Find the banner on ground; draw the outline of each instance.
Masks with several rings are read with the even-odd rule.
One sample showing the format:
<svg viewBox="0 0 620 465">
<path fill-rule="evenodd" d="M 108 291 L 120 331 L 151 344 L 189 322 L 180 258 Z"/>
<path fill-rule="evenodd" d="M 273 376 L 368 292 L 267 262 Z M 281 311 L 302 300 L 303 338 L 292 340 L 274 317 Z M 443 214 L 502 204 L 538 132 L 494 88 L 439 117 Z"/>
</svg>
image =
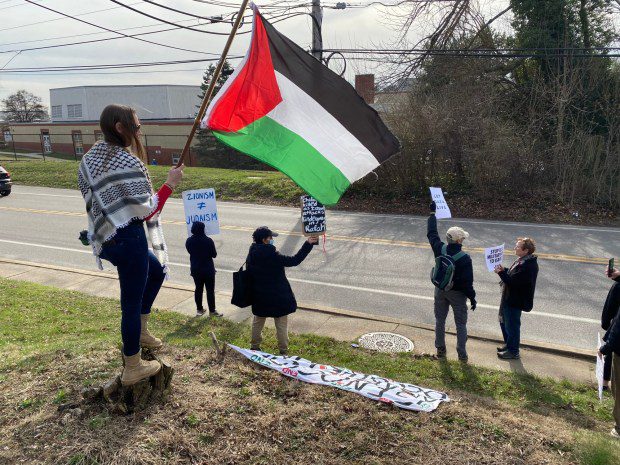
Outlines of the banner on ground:
<svg viewBox="0 0 620 465">
<path fill-rule="evenodd" d="M 191 236 L 191 228 L 193 223 L 198 221 L 205 224 L 205 234 L 210 235 L 220 234 L 219 217 L 217 211 L 215 191 L 211 188 L 207 189 L 202 189 L 186 191 L 182 192 L 183 203 L 188 236 Z"/>
<path fill-rule="evenodd" d="M 406 383 L 402 383 L 378 376 L 354 372 L 349 369 L 317 364 L 303 358 L 292 356 L 277 356 L 263 352 L 245 349 L 229 344 L 230 347 L 254 362 L 277 371 L 284 375 L 304 382 L 334 387 L 346 391 L 352 392 L 377 401 L 388 403 L 403 409 L 427 412 L 431 412 L 437 408 L 441 402 L 446 402 L 450 401 L 449 397 L 444 393 Z"/>
<path fill-rule="evenodd" d="M 429 187 L 432 199 L 436 205 L 436 211 L 435 215 L 437 219 L 446 219 L 452 217 L 450 209 L 445 199 L 441 188 Z"/>
<path fill-rule="evenodd" d="M 488 271 L 493 272 L 496 265 L 501 265 L 503 261 L 504 254 L 505 244 L 501 244 L 503 245 L 487 248 L 485 248 L 485 259 Z"/>
</svg>

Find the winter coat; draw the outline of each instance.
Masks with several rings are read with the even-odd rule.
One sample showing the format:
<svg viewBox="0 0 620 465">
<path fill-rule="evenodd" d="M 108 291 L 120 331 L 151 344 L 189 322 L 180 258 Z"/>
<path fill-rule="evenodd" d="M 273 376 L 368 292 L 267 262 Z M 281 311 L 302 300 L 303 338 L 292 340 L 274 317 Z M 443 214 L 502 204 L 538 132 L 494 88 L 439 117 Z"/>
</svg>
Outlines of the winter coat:
<svg viewBox="0 0 620 465">
<path fill-rule="evenodd" d="M 204 224 L 200 223 L 194 223 L 191 230 L 192 234 L 186 241 L 186 249 L 190 256 L 190 272 L 192 276 L 214 276 L 216 272 L 213 259 L 217 257 L 217 253 L 214 242 L 210 237 L 206 236 L 204 229 Z"/>
<path fill-rule="evenodd" d="M 505 269 L 498 274 L 504 285 L 502 296 L 502 305 L 524 311 L 528 311 L 532 310 L 537 277 L 539 269 L 536 256 L 530 255 L 530 256 L 521 258 L 519 263 L 509 269 Z"/>
<path fill-rule="evenodd" d="M 279 253 L 273 245 L 260 243 L 252 243 L 246 261 L 250 277 L 253 301 L 252 306 L 252 313 L 257 316 L 264 317 L 280 317 L 296 312 L 297 303 L 294 295 L 285 273 L 285 267 L 291 267 L 299 265 L 306 257 L 314 246 L 306 241 L 295 256 L 286 256 Z"/>
<path fill-rule="evenodd" d="M 463 292 L 469 300 L 475 299 L 476 293 L 473 287 L 473 267 L 471 257 L 467 254 L 455 262 L 455 267 L 452 290 Z M 427 231 L 427 237 L 432 248 L 435 257 L 440 256 L 444 244 L 440 238 L 437 229 L 437 220 L 435 215 L 430 215 L 428 220 Z M 447 244 L 447 254 L 453 256 L 462 251 L 462 244 Z"/>
<path fill-rule="evenodd" d="M 610 290 L 605 304 L 602 316 L 602 327 L 607 330 L 607 331 L 603 339 L 606 341 L 600 349 L 601 353 L 605 355 L 609 355 L 613 352 L 620 356 L 620 319 L 619 315 L 620 297 L 620 278 L 616 278 L 616 281 Z"/>
</svg>

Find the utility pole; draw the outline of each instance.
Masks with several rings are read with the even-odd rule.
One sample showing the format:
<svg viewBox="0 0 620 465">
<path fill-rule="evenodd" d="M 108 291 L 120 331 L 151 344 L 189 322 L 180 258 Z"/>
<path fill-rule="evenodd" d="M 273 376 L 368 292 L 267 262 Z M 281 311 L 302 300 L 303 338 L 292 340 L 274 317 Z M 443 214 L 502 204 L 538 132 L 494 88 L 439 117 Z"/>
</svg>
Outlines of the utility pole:
<svg viewBox="0 0 620 465">
<path fill-rule="evenodd" d="M 312 15 L 311 13 L 312 21 L 312 55 L 320 61 L 322 61 L 322 51 L 323 47 L 322 40 L 322 11 L 320 3 L 320 0 L 312 0 Z"/>
</svg>

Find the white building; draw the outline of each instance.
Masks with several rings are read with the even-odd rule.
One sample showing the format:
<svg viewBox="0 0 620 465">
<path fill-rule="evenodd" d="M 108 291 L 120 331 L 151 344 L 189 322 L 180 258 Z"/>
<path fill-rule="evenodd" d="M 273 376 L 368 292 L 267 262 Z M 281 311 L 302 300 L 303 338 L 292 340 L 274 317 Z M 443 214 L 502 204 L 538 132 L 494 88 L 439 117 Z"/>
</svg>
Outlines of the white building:
<svg viewBox="0 0 620 465">
<path fill-rule="evenodd" d="M 50 110 L 52 122 L 91 121 L 98 121 L 104 107 L 112 103 L 127 105 L 135 109 L 140 120 L 166 120 L 193 119 L 201 102 L 198 96 L 201 92 L 199 86 L 179 85 L 113 85 L 111 86 L 84 86 L 50 89 Z"/>
</svg>

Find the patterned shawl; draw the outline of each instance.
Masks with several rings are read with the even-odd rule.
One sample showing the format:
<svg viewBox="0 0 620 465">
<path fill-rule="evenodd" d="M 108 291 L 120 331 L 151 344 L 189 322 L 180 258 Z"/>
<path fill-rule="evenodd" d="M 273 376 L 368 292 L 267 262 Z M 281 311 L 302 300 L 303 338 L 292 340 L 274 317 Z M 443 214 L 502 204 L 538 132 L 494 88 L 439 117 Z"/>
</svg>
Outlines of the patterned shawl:
<svg viewBox="0 0 620 465">
<path fill-rule="evenodd" d="M 140 160 L 122 148 L 100 141 L 95 144 L 83 157 L 78 170 L 78 184 L 85 200 L 88 219 L 88 236 L 98 263 L 99 268 L 104 269 L 99 257 L 103 244 L 114 237 L 118 229 L 125 227 L 135 220 L 144 220 L 156 210 L 158 205 L 158 197 L 153 191 L 150 177 L 146 168 Z M 168 277 L 168 254 L 158 213 L 145 223 L 153 250 L 165 269 Z"/>
</svg>

